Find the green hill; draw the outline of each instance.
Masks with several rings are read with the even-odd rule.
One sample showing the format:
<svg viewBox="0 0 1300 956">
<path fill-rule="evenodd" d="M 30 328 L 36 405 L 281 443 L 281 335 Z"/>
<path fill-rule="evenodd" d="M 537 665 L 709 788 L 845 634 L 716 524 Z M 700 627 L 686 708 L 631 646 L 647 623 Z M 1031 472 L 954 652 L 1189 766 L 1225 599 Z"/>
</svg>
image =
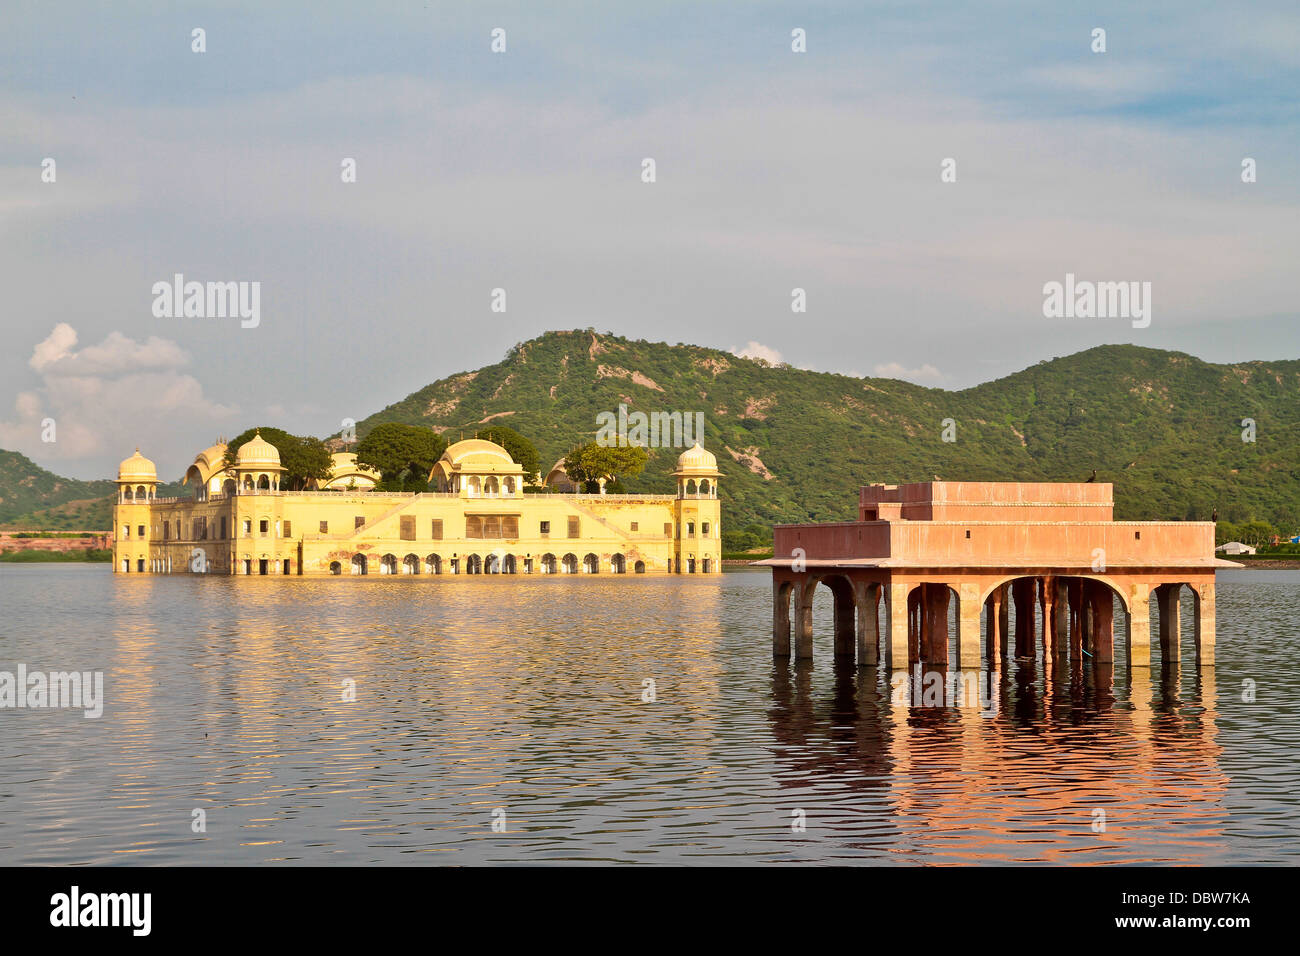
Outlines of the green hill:
<svg viewBox="0 0 1300 956">
<path fill-rule="evenodd" d="M 573 444 L 593 440 L 599 412 L 616 412 L 620 401 L 636 412 L 704 412 L 706 445 L 719 458 L 726 525 L 733 537 L 745 527 L 764 537 L 773 522 L 853 518 L 857 486 L 874 481 L 956 480 L 1084 480 L 1096 469 L 1099 480 L 1114 482 L 1117 517 L 1141 519 L 1208 519 L 1215 508 L 1223 521 L 1264 520 L 1291 534 L 1300 528 L 1300 360 L 1214 365 L 1185 354 L 1128 346 L 1105 346 L 1045 362 L 998 380 L 960 391 L 926 388 L 895 380 L 863 379 L 768 364 L 703 347 L 645 342 L 582 330 L 548 333 L 512 348 L 502 362 L 437 381 L 358 423 L 359 435 L 385 420 L 431 425 L 453 440 L 491 423 L 508 425 L 534 441 L 547 469 Z M 108 529 L 114 484 L 61 479 L 16 453 L 0 451 L 0 528 Z M 678 448 L 653 449 L 645 473 L 627 484 L 632 491 L 667 492 Z M 1241 441 L 1245 417 L 1256 422 L 1257 442 Z M 956 424 L 956 442 L 943 442 L 944 419 Z M 159 494 L 184 494 L 186 490 L 169 484 Z"/>
<path fill-rule="evenodd" d="M 0 527 L 36 528 L 43 530 L 107 530 L 111 524 L 111 500 L 116 491 L 113 481 L 83 481 L 61 477 L 41 468 L 23 455 L 16 452 L 0 450 Z"/>
<path fill-rule="evenodd" d="M 1128 346 L 1104 346 L 1042 363 L 999 380 L 959 391 L 926 388 L 895 380 L 867 379 L 775 366 L 702 347 L 653 343 L 585 330 L 549 333 L 514 347 L 500 363 L 437 381 L 358 423 L 359 435 L 384 420 L 433 425 L 453 440 L 489 422 L 507 425 L 533 439 L 548 466 L 574 443 L 595 437 L 597 412 L 618 410 L 705 412 L 705 445 L 719 457 L 727 526 L 854 518 L 856 487 L 871 481 L 957 480 L 1085 480 L 1093 473 L 1115 485 L 1117 517 L 1141 519 L 1208 519 L 1216 507 L 1222 520 L 1265 519 L 1290 532 L 1300 525 L 1300 360 L 1213 365 L 1186 354 Z M 629 491 L 662 491 L 669 488 L 676 449 L 658 449 Z M 1256 421 L 1257 442 L 1242 442 L 1242 419 Z M 943 420 L 956 422 L 956 442 L 943 442 Z"/>
<path fill-rule="evenodd" d="M 0 450 L 0 529 L 108 531 L 111 527 L 111 511 L 117 485 L 111 480 L 85 481 L 61 477 L 41 468 L 19 452 Z M 178 483 L 159 485 L 159 495 L 182 493 Z"/>
</svg>

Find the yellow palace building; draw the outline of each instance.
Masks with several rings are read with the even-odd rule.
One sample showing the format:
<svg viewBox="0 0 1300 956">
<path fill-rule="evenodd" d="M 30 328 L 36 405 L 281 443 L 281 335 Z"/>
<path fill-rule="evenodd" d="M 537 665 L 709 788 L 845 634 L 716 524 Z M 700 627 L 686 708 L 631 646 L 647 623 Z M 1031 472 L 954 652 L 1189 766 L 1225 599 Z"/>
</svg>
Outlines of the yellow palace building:
<svg viewBox="0 0 1300 956">
<path fill-rule="evenodd" d="M 308 491 L 282 491 L 280 453 L 258 434 L 238 449 L 232 466 L 226 464 L 227 445 L 219 443 L 198 454 L 183 480 L 194 489 L 193 497 L 158 498 L 156 465 L 137 451 L 120 464 L 114 518 L 114 572 L 131 574 L 202 573 L 253 575 L 716 573 L 722 568 L 717 459 L 697 443 L 677 458 L 675 495 L 627 494 L 523 493 L 524 472 L 503 447 L 481 439 L 462 440 L 448 447 L 429 475 L 436 492 L 394 493 L 373 491 L 379 476 L 346 453 L 335 454 L 329 477 Z"/>
</svg>

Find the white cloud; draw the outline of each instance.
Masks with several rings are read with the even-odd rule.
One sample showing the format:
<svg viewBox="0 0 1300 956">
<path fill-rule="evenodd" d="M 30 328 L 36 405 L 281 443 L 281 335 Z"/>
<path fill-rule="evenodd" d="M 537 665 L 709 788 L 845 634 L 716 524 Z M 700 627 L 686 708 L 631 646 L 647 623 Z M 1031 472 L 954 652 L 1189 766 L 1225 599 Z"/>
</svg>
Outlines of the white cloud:
<svg viewBox="0 0 1300 956">
<path fill-rule="evenodd" d="M 131 448 L 181 427 L 188 436 L 194 426 L 225 424 L 236 410 L 207 400 L 199 380 L 182 370 L 190 358 L 175 342 L 154 336 L 138 342 L 115 330 L 98 343 L 77 349 L 77 331 L 67 323 L 60 323 L 34 349 L 28 365 L 42 377 L 40 387 L 17 394 L 12 420 L 0 421 L 0 447 L 18 450 L 36 459 L 78 460 L 100 456 L 126 456 Z M 54 419 L 54 442 L 42 441 L 46 419 Z"/>
<path fill-rule="evenodd" d="M 909 381 L 919 384 L 938 384 L 944 381 L 944 376 L 936 367 L 928 363 L 923 364 L 918 368 L 910 369 L 897 362 L 890 362 L 875 365 L 874 370 L 875 377 L 897 379 Z"/>
<path fill-rule="evenodd" d="M 777 350 L 756 341 L 751 340 L 742 348 L 738 349 L 734 347 L 729 350 L 739 357 L 764 360 L 773 365 L 779 364 L 783 362 L 782 354 Z"/>
</svg>

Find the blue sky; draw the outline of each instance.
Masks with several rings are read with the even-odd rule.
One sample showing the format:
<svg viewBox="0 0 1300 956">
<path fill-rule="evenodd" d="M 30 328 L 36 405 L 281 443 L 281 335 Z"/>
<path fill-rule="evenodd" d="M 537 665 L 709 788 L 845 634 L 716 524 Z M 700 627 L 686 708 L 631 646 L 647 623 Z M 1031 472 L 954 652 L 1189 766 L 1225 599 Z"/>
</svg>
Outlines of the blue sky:
<svg viewBox="0 0 1300 956">
<path fill-rule="evenodd" d="M 0 271 L 5 290 L 0 359 L 0 442 L 65 475 L 103 476 L 138 443 L 172 476 L 210 439 L 260 421 L 324 435 L 442 376 L 498 360 L 510 345 L 550 329 L 592 326 L 639 338 L 753 350 L 800 366 L 959 388 L 1107 341 L 1183 350 L 1213 361 L 1300 357 L 1294 283 L 1300 204 L 1300 10 L 1294 3 L 1090 5 L 855 3 L 461 4 L 80 4 L 8 3 L 0 11 Z M 1153 283 L 1153 322 L 1043 318 L 1042 285 L 1065 276 Z M 255 330 L 234 320 L 154 317 L 150 287 L 178 272 L 198 281 L 260 281 L 263 319 Z M 808 313 L 790 313 L 793 287 L 807 289 Z M 491 289 L 507 289 L 508 312 L 490 312 Z M 357 159 L 357 183 L 339 181 L 342 158 Z M 493 27 L 507 30 L 507 53 L 488 49 Z M 790 52 L 792 28 L 807 30 L 807 53 Z M 957 159 L 957 182 L 939 182 L 943 158 Z M 658 182 L 640 182 L 642 158 L 656 159 Z M 206 29 L 207 53 L 190 52 L 192 28 Z M 1241 160 L 1257 160 L 1258 182 L 1241 183 Z M 1090 51 L 1093 28 L 1106 29 L 1107 52 Z M 57 160 L 57 182 L 41 182 L 43 158 Z M 58 441 L 40 441 L 44 418 L 56 419 Z"/>
</svg>

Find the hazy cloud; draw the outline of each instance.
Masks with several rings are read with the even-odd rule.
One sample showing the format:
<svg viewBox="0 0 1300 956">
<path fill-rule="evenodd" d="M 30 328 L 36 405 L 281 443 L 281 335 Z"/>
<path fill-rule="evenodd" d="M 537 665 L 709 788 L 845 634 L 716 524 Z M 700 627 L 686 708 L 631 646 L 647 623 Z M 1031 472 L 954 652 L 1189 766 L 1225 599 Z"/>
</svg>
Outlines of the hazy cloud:
<svg viewBox="0 0 1300 956">
<path fill-rule="evenodd" d="M 189 356 L 174 342 L 154 336 L 138 342 L 116 330 L 108 334 L 101 342 L 77 349 L 78 332 L 67 323 L 59 323 L 33 350 L 28 365 L 40 375 L 40 386 L 17 393 L 12 419 L 0 422 L 0 447 L 22 452 L 35 459 L 77 460 L 99 456 L 124 456 L 138 444 L 158 461 L 160 449 L 148 449 L 149 439 L 166 434 L 180 421 L 188 434 L 194 429 L 229 423 L 235 408 L 208 400 L 198 379 L 181 368 L 189 364 Z M 44 441 L 47 420 L 53 420 L 54 442 Z M 180 464 L 161 455 L 160 469 Z"/>
</svg>

